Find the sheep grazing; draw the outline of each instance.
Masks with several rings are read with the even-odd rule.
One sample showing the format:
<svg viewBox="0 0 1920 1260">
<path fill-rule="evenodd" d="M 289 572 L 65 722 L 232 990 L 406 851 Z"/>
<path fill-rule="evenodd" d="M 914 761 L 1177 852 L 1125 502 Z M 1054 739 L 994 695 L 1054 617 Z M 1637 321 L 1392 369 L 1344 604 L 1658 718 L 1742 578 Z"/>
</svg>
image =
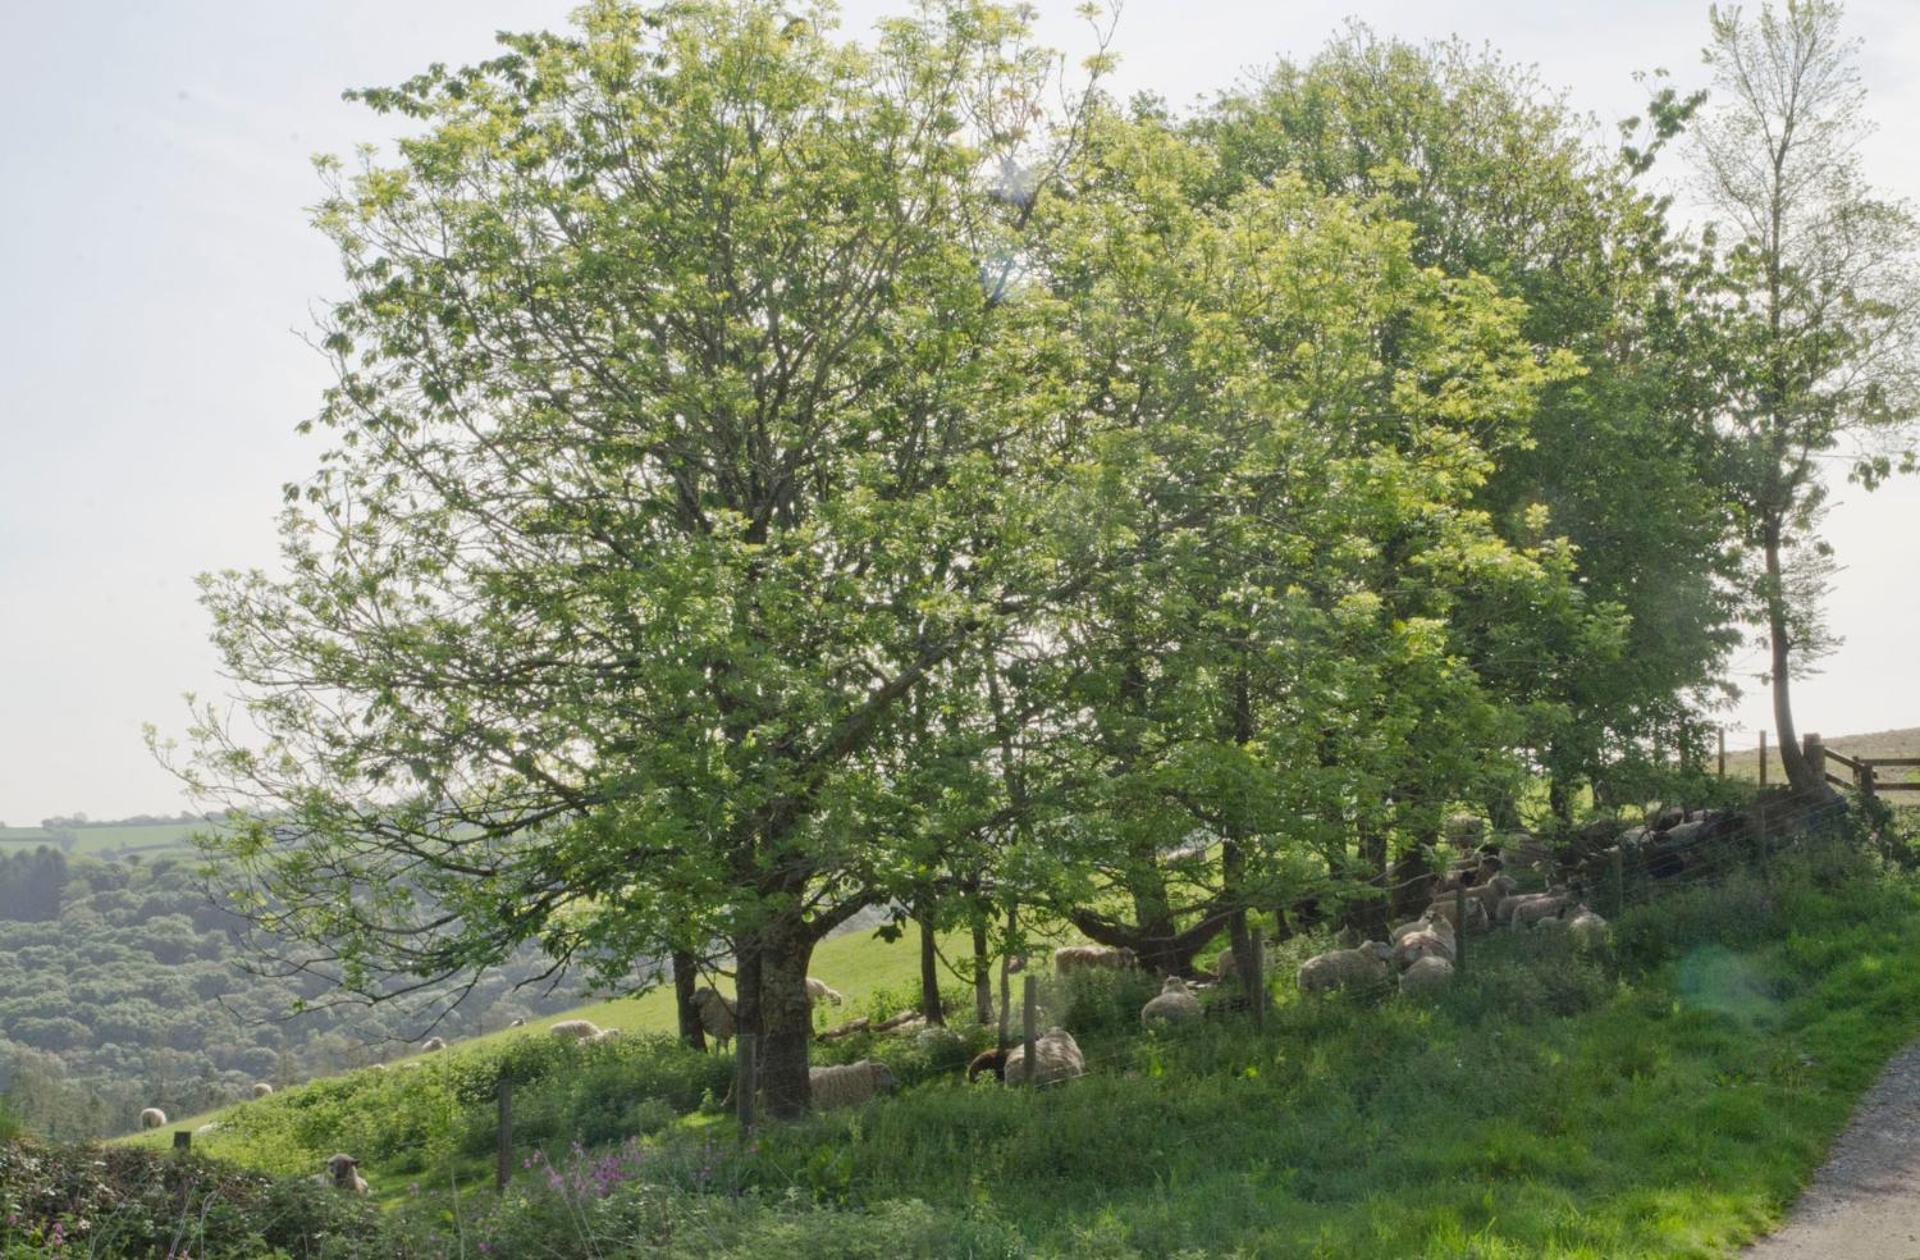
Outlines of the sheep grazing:
<svg viewBox="0 0 1920 1260">
<path fill-rule="evenodd" d="M 1384 942 L 1369 941 L 1356 948 L 1330 951 L 1306 960 L 1297 971 L 1297 984 L 1303 993 L 1326 992 L 1345 987 L 1366 988 L 1386 984 L 1390 978 L 1394 947 Z"/>
<path fill-rule="evenodd" d="M 167 1115 L 162 1109 L 155 1107 L 150 1107 L 142 1110 L 139 1114 L 139 1121 L 142 1128 L 147 1129 L 162 1127 L 168 1123 Z"/>
<path fill-rule="evenodd" d="M 1004 1067 L 1003 1078 L 1008 1083 L 1027 1083 L 1030 1075 L 1039 1085 L 1054 1084 L 1085 1074 L 1085 1058 L 1070 1033 L 1057 1025 L 1036 1039 L 1034 1053 L 1035 1067 L 1030 1071 L 1027 1064 L 1024 1043 L 1010 1048 Z"/>
<path fill-rule="evenodd" d="M 509 1022 L 509 1028 L 518 1028 L 524 1026 L 526 1021 L 522 1018 L 515 1018 Z"/>
<path fill-rule="evenodd" d="M 823 1000 L 834 1006 L 841 1006 L 844 1001 L 843 995 L 821 980 L 813 977 L 806 977 L 805 985 L 809 1006 Z"/>
<path fill-rule="evenodd" d="M 1409 933 L 1399 939 L 1393 947 L 1392 956 L 1396 968 L 1403 971 L 1425 958 L 1440 958 L 1451 962 L 1457 955 L 1455 936 L 1445 920 L 1436 920 L 1424 930 Z"/>
<path fill-rule="evenodd" d="M 996 1048 L 985 1051 L 975 1057 L 969 1064 L 966 1075 L 969 1083 L 975 1083 L 983 1073 L 991 1072 L 996 1080 L 1003 1080 L 1006 1062 L 1010 1051 Z"/>
<path fill-rule="evenodd" d="M 1590 952 L 1603 949 L 1609 940 L 1610 928 L 1605 919 L 1582 904 L 1568 922 L 1568 931 L 1575 948 L 1583 952 Z"/>
<path fill-rule="evenodd" d="M 1055 949 L 1053 956 L 1053 964 L 1056 975 L 1065 975 L 1074 971 L 1098 969 L 1131 970 L 1138 964 L 1132 949 L 1097 946 L 1065 946 Z"/>
<path fill-rule="evenodd" d="M 1200 1019 L 1202 1012 L 1199 1001 L 1178 976 L 1170 976 L 1165 979 L 1161 993 L 1144 1004 L 1141 1011 L 1142 1024 L 1150 1026 L 1157 1021 L 1168 1023 L 1182 1023 Z"/>
<path fill-rule="evenodd" d="M 604 1043 L 619 1040 L 623 1034 L 619 1028 L 607 1028 L 596 1032 L 584 1040 L 588 1043 Z"/>
<path fill-rule="evenodd" d="M 597 1039 L 603 1031 L 591 1021 L 583 1019 L 572 1019 L 557 1022 L 549 1028 L 550 1035 L 559 1040 L 585 1042 Z"/>
<path fill-rule="evenodd" d="M 370 1193 L 370 1186 L 357 1172 L 357 1161 L 351 1156 L 344 1154 L 335 1154 L 325 1161 L 326 1171 L 315 1175 L 313 1179 L 317 1183 L 330 1186 L 343 1192 L 364 1196 Z"/>
<path fill-rule="evenodd" d="M 736 1009 L 709 985 L 697 990 L 692 997 L 692 1003 L 701 1028 L 706 1037 L 711 1038 L 718 1049 L 723 1049 L 735 1036 Z"/>
<path fill-rule="evenodd" d="M 811 1068 L 809 1073 L 812 1104 L 816 1110 L 826 1110 L 859 1105 L 893 1091 L 896 1085 L 895 1077 L 885 1064 L 871 1060 L 863 1060 L 852 1064 Z"/>
<path fill-rule="evenodd" d="M 427 1039 L 421 1046 L 421 1053 L 433 1053 L 442 1051 L 446 1049 L 447 1044 L 443 1038 L 437 1036 Z"/>
<path fill-rule="evenodd" d="M 252 1096 L 256 1099 L 264 1098 L 274 1093 L 274 1087 L 270 1084 L 262 1082 L 252 1085 Z"/>
</svg>

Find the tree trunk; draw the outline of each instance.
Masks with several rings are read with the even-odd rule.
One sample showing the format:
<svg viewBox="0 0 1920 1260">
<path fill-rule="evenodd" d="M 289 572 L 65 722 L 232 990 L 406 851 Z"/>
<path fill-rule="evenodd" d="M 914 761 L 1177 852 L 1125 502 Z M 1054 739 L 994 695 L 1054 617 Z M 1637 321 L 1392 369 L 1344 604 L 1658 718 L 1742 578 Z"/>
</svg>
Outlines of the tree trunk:
<svg viewBox="0 0 1920 1260">
<path fill-rule="evenodd" d="M 929 1026 L 944 1026 L 944 1012 L 941 1003 L 937 949 L 930 908 L 923 908 L 918 918 L 920 941 L 920 972 L 922 995 L 922 1013 Z"/>
<path fill-rule="evenodd" d="M 752 1034 L 758 1037 L 762 1027 L 762 947 L 759 939 L 748 937 L 739 939 L 735 942 L 735 978 L 736 982 L 735 1015 L 736 1035 Z M 750 1092 L 757 1096 L 759 1085 L 758 1063 L 753 1063 L 754 1079 L 745 1079 L 743 1074 L 750 1065 L 745 1057 L 736 1053 L 735 1099 Z"/>
<path fill-rule="evenodd" d="M 1384 890 L 1388 878 L 1387 837 L 1385 832 L 1370 825 L 1362 828 L 1360 843 L 1360 856 L 1365 879 L 1377 890 L 1377 894 L 1355 903 L 1355 913 L 1349 921 L 1369 940 L 1387 940 L 1389 908 Z"/>
<path fill-rule="evenodd" d="M 973 957 L 973 979 L 976 1021 L 983 1027 L 990 1026 L 994 1016 L 994 1011 L 988 931 L 984 920 L 976 915 L 971 930 Z"/>
<path fill-rule="evenodd" d="M 759 1082 L 764 1101 L 764 1114 L 783 1119 L 804 1115 L 810 1104 L 809 1049 L 812 1038 L 812 1018 L 805 985 L 813 941 L 804 923 L 783 914 L 761 932 L 758 996 L 759 1038 L 757 1052 Z"/>
<path fill-rule="evenodd" d="M 1246 981 L 1257 974 L 1252 938 L 1244 905 L 1245 859 L 1240 843 L 1229 839 L 1222 844 L 1222 870 L 1223 892 L 1229 902 L 1238 903 L 1228 919 L 1228 934 L 1240 987 L 1246 991 Z"/>
<path fill-rule="evenodd" d="M 1798 795 L 1823 796 L 1829 792 L 1820 772 L 1814 769 L 1805 756 L 1796 731 L 1790 696 L 1790 643 L 1781 553 L 1781 531 L 1778 521 L 1769 521 L 1765 529 L 1764 546 L 1767 579 L 1766 602 L 1770 643 L 1772 696 L 1780 758 L 1790 785 Z"/>
<path fill-rule="evenodd" d="M 696 958 L 690 951 L 675 950 L 672 955 L 672 965 L 680 1039 L 694 1049 L 704 1051 L 706 1047 L 704 1032 L 693 999 L 699 980 Z"/>
<path fill-rule="evenodd" d="M 1017 933 L 1017 906 L 1010 906 L 1008 910 L 1006 939 L 1000 969 L 1000 1008 L 998 1014 L 998 1032 L 997 1047 L 1003 1060 L 1009 1047 L 1011 1002 L 1010 997 L 1010 980 L 1014 943 Z"/>
</svg>

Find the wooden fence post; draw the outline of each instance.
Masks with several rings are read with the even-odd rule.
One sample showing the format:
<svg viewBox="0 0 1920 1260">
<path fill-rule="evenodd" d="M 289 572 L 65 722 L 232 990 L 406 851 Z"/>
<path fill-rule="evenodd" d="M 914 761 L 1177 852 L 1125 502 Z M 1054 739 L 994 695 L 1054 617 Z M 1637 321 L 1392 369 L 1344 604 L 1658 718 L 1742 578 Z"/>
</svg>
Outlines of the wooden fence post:
<svg viewBox="0 0 1920 1260">
<path fill-rule="evenodd" d="M 1251 931 L 1252 957 L 1252 974 L 1248 995 L 1253 1004 L 1254 1023 L 1257 1030 L 1264 1031 L 1266 1022 L 1267 994 L 1264 964 L 1264 942 L 1262 930 L 1256 926 Z"/>
<path fill-rule="evenodd" d="M 1759 733 L 1759 760 L 1758 783 L 1761 788 L 1766 788 L 1768 780 L 1768 769 L 1767 765 L 1768 753 L 1768 732 L 1763 728 Z"/>
<path fill-rule="evenodd" d="M 756 1038 L 752 1033 L 742 1032 L 737 1037 L 735 1094 L 737 1114 L 743 1140 L 749 1136 L 755 1123 L 755 1104 L 757 1091 Z"/>
<path fill-rule="evenodd" d="M 496 1192 L 504 1193 L 512 1175 L 512 1077 L 503 1071 L 498 1081 L 497 1094 L 497 1117 Z"/>
<path fill-rule="evenodd" d="M 1037 989 L 1034 976 L 1030 974 L 1024 976 L 1023 1005 L 1023 1061 L 1027 1084 L 1038 1085 L 1038 1076 L 1036 1059 Z"/>
<path fill-rule="evenodd" d="M 1824 784 L 1827 771 L 1827 759 L 1822 737 L 1817 733 L 1809 733 L 1803 736 L 1803 753 L 1812 768 L 1816 781 Z"/>
<path fill-rule="evenodd" d="M 178 1153 L 184 1153 L 189 1151 L 191 1147 L 192 1134 L 190 1130 L 175 1130 L 172 1136 L 172 1149 Z"/>
<path fill-rule="evenodd" d="M 1456 887 L 1455 945 L 1456 953 L 1454 964 L 1457 973 L 1462 976 L 1466 975 L 1467 965 L 1467 954 L 1466 939 L 1467 933 L 1466 897 L 1464 885 Z"/>
<path fill-rule="evenodd" d="M 1717 761 L 1718 777 L 1724 779 L 1726 775 L 1726 732 L 1724 726 L 1719 726 L 1717 730 Z"/>
</svg>

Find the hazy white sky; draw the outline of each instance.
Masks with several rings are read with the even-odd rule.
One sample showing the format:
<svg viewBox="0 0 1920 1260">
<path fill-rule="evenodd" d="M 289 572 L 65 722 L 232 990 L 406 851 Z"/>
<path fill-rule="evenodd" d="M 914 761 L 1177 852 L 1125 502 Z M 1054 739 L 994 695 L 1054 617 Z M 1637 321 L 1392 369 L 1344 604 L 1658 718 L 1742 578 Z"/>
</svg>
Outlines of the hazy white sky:
<svg viewBox="0 0 1920 1260">
<path fill-rule="evenodd" d="M 7 4 L 14 57 L 0 83 L 0 584 L 0 819 L 18 826 L 81 809 L 96 817 L 179 810 L 186 802 L 141 746 L 141 722 L 183 730 L 182 693 L 222 694 L 192 578 L 198 571 L 273 563 L 279 485 L 305 475 L 320 449 L 293 429 L 315 409 L 326 371 L 299 338 L 316 304 L 339 291 L 335 259 L 303 212 L 318 194 L 308 157 L 385 137 L 387 124 L 338 98 L 343 87 L 392 83 L 434 62 L 487 56 L 493 31 L 562 25 L 573 0 L 338 0 L 298 5 L 239 0 Z M 1282 55 L 1306 57 L 1349 15 L 1406 38 L 1460 36 L 1494 45 L 1607 121 L 1636 111 L 1641 97 L 1631 73 L 1664 65 L 1686 85 L 1699 84 L 1707 4 L 1665 0 L 1130 0 L 1119 32 L 1120 90 L 1153 89 L 1180 105 Z M 1869 496 L 1843 491 L 1829 530 L 1845 566 L 1830 611 L 1848 646 L 1798 693 L 1802 729 L 1838 734 L 1920 724 L 1919 484 L 1906 481 Z M 1883 187 L 1920 201 L 1920 0 L 1855 0 L 1848 24 L 1862 38 L 1871 111 L 1883 128 L 1868 144 L 1869 171 Z M 1048 35 L 1068 49 L 1085 45 L 1068 0 L 1041 0 Z M 893 0 L 848 0 L 847 27 L 864 30 Z M 1767 720 L 1757 695 L 1732 716 L 1747 731 Z"/>
</svg>

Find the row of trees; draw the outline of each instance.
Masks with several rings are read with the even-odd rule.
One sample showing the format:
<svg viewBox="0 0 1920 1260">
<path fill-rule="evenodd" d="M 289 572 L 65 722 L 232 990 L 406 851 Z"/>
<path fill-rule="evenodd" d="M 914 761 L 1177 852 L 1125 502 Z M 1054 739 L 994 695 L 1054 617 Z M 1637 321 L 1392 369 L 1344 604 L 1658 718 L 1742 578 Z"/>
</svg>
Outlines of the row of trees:
<svg viewBox="0 0 1920 1260">
<path fill-rule="evenodd" d="M 208 579 L 215 634 L 262 744 L 207 709 L 181 773 L 255 822 L 216 837 L 236 907 L 318 954 L 356 992 L 495 966 L 525 942 L 616 985 L 638 959 L 673 955 L 684 996 L 699 965 L 729 956 L 772 1112 L 806 1106 L 807 958 L 826 932 L 877 904 L 937 927 L 970 925 L 984 1010 L 987 956 L 1032 907 L 1175 970 L 1221 930 L 1246 950 L 1248 913 L 1297 907 L 1379 923 L 1392 868 L 1425 862 L 1448 810 L 1469 802 L 1512 825 L 1529 778 L 1543 775 L 1564 818 L 1580 791 L 1630 793 L 1716 689 L 1748 605 L 1796 609 L 1787 573 L 1817 492 L 1813 460 L 1862 423 L 1894 427 L 1912 413 L 1899 346 L 1912 314 L 1813 245 L 1789 258 L 1787 225 L 1837 241 L 1809 209 L 1698 241 L 1681 236 L 1644 177 L 1702 104 L 1663 87 L 1611 152 L 1524 72 L 1454 44 L 1413 48 L 1360 30 L 1189 117 L 1100 93 L 1106 46 L 1068 86 L 1016 6 L 928 0 L 860 46 L 761 0 L 587 7 L 576 34 L 507 37 L 496 60 L 358 95 L 418 124 L 394 165 L 335 165 L 318 223 L 339 244 L 350 289 L 323 335 L 339 375 L 316 424 L 333 439 L 316 477 L 287 491 L 284 570 Z M 1821 108 L 1788 84 L 1832 38 L 1838 10 L 1811 2 L 1754 26 L 1716 18 L 1716 69 L 1732 87 L 1700 134 L 1731 205 L 1746 187 L 1738 157 L 1781 111 Z M 1796 165 L 1810 128 L 1795 121 L 1773 164 L 1804 208 L 1829 187 Z M 1830 192 L 1848 225 L 1868 202 L 1852 187 Z M 1892 261 L 1905 219 L 1873 210 Z"/>
</svg>

